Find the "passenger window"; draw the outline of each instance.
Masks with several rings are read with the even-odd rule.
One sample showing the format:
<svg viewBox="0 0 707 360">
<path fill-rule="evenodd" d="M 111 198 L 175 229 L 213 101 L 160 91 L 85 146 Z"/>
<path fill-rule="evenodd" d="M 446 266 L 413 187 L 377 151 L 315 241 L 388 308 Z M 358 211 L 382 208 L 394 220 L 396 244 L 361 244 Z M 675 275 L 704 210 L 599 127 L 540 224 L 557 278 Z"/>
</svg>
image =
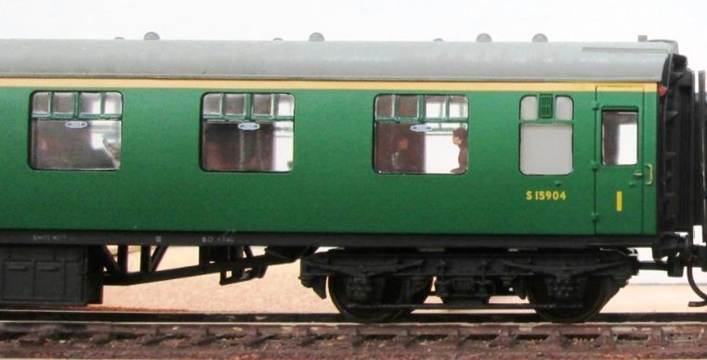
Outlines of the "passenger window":
<svg viewBox="0 0 707 360">
<path fill-rule="evenodd" d="M 290 117 L 294 116 L 294 99 L 292 95 L 286 94 L 278 94 L 276 98 L 277 110 L 276 116 L 281 117 Z"/>
<path fill-rule="evenodd" d="M 222 94 L 208 94 L 203 97 L 202 106 L 202 114 L 205 116 L 215 115 L 216 116 L 221 116 L 222 114 L 221 103 L 222 105 Z"/>
<path fill-rule="evenodd" d="M 565 175 L 571 173 L 573 168 L 572 159 L 572 125 L 553 124 L 525 123 L 521 125 L 521 139 L 520 164 L 521 172 L 526 175 Z"/>
<path fill-rule="evenodd" d="M 76 100 L 75 101 L 76 94 L 72 92 L 54 92 L 52 99 L 52 114 L 56 115 L 60 115 L 73 116 L 75 112 Z"/>
<path fill-rule="evenodd" d="M 425 117 L 429 119 L 441 119 L 446 117 L 445 96 L 426 96 L 425 101 Z"/>
<path fill-rule="evenodd" d="M 33 95 L 32 100 L 32 117 L 44 117 L 49 116 L 50 112 L 50 106 L 49 108 L 50 100 L 50 93 L 44 92 L 38 92 Z"/>
<path fill-rule="evenodd" d="M 393 119 L 393 95 L 380 95 L 376 97 L 375 104 L 375 113 L 376 119 Z"/>
<path fill-rule="evenodd" d="M 272 94 L 253 94 L 253 116 L 270 116 L 274 115 L 274 109 L 272 99 Z"/>
<path fill-rule="evenodd" d="M 103 109 L 103 113 L 105 116 L 112 115 L 117 115 L 122 113 L 122 94 L 115 92 L 109 92 L 104 94 Z"/>
<path fill-rule="evenodd" d="M 398 116 L 402 118 L 412 118 L 417 119 L 418 115 L 419 98 L 415 95 L 401 95 L 397 96 L 398 104 Z"/>
<path fill-rule="evenodd" d="M 466 97 L 460 96 L 449 96 L 449 118 L 454 119 L 466 119 L 468 116 L 468 103 Z"/>
<path fill-rule="evenodd" d="M 604 165 L 633 165 L 637 164 L 638 158 L 638 113 L 630 111 L 604 111 L 602 114 L 602 157 Z"/>
<path fill-rule="evenodd" d="M 537 96 L 526 96 L 522 98 L 520 108 L 521 120 L 536 120 L 538 117 L 538 105 Z"/>
<path fill-rule="evenodd" d="M 554 96 L 550 94 L 524 96 L 520 102 L 520 148 L 519 165 L 521 173 L 525 175 L 567 175 L 573 171 L 573 126 L 571 122 L 573 118 L 573 102 L 570 96 Z"/>
<path fill-rule="evenodd" d="M 557 96 L 555 99 L 555 120 L 563 120 L 567 121 L 572 120 L 573 116 L 573 102 L 571 98 L 567 96 Z"/>
<path fill-rule="evenodd" d="M 30 167 L 40 170 L 114 170 L 120 168 L 121 160 L 122 105 L 116 108 L 116 104 L 122 104 L 122 94 L 115 92 L 35 92 L 32 97 Z"/>
<path fill-rule="evenodd" d="M 206 171 L 229 172 L 287 172 L 293 169 L 293 137 L 295 104 L 293 95 L 288 94 L 211 93 L 204 95 L 202 102 L 202 151 L 201 166 Z"/>
<path fill-rule="evenodd" d="M 245 94 L 226 94 L 225 103 L 225 115 L 229 116 L 241 116 L 245 115 Z"/>
<path fill-rule="evenodd" d="M 80 96 L 80 115 L 97 115 L 101 113 L 101 93 L 82 93 Z"/>
<path fill-rule="evenodd" d="M 375 100 L 374 139 L 374 168 L 377 173 L 388 174 L 464 174 L 468 168 L 468 101 L 466 97 L 453 95 L 407 95 L 378 95 Z"/>
</svg>

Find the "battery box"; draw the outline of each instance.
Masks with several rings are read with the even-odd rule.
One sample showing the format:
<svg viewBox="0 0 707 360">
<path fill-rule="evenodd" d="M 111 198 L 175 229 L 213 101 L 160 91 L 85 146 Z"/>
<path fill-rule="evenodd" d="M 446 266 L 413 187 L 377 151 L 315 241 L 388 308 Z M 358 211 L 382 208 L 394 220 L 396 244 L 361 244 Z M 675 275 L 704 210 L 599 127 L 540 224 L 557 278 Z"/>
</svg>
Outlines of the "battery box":
<svg viewBox="0 0 707 360">
<path fill-rule="evenodd" d="M 46 246 L 2 245 L 0 249 L 0 304 L 27 305 L 47 304 L 66 305 L 84 305 L 90 303 L 100 303 L 102 295 L 101 269 L 94 249 L 86 246 Z"/>
</svg>

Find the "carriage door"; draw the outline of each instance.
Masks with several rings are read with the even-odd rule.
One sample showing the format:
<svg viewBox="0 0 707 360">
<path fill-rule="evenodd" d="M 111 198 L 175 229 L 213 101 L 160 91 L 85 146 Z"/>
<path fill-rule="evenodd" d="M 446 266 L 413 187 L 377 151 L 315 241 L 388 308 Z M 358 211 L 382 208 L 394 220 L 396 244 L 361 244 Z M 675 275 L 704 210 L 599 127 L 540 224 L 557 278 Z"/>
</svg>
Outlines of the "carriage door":
<svg viewBox="0 0 707 360">
<path fill-rule="evenodd" d="M 643 184 L 651 185 L 648 181 L 653 182 L 653 168 L 643 166 L 642 144 L 643 124 L 642 118 L 643 98 L 643 87 L 621 87 L 601 86 L 596 88 L 596 114 L 595 118 L 596 138 L 595 206 L 596 234 L 639 234 L 642 228 L 643 194 Z"/>
</svg>

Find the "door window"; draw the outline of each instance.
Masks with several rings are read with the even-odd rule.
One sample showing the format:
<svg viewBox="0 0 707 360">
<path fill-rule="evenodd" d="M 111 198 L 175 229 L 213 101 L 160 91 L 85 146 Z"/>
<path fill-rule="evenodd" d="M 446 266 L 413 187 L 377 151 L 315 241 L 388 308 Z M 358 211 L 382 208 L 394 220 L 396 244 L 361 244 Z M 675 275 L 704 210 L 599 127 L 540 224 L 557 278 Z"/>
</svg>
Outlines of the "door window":
<svg viewBox="0 0 707 360">
<path fill-rule="evenodd" d="M 602 114 L 602 157 L 604 165 L 635 165 L 638 160 L 638 114 L 634 111 L 604 111 Z"/>
</svg>

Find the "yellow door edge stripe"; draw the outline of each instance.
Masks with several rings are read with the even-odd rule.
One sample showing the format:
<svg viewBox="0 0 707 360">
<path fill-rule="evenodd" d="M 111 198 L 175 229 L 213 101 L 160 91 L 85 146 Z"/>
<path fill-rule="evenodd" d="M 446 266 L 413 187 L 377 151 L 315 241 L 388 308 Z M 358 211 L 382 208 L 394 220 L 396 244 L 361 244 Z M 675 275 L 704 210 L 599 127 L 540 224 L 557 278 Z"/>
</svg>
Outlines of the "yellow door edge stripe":
<svg viewBox="0 0 707 360">
<path fill-rule="evenodd" d="M 657 92 L 657 83 L 607 83 L 585 82 L 453 82 L 421 81 L 417 82 L 407 81 L 324 81 L 266 80 L 203 80 L 171 79 L 97 79 L 61 78 L 0 78 L 0 87 L 64 88 L 179 88 L 202 89 L 283 89 L 287 90 L 310 89 L 388 90 L 441 91 L 538 91 L 569 92 L 595 92 L 598 86 L 603 91 L 634 91 Z"/>
<path fill-rule="evenodd" d="M 616 211 L 618 212 L 622 212 L 623 210 L 623 192 L 621 191 L 617 191 L 616 194 Z"/>
</svg>

